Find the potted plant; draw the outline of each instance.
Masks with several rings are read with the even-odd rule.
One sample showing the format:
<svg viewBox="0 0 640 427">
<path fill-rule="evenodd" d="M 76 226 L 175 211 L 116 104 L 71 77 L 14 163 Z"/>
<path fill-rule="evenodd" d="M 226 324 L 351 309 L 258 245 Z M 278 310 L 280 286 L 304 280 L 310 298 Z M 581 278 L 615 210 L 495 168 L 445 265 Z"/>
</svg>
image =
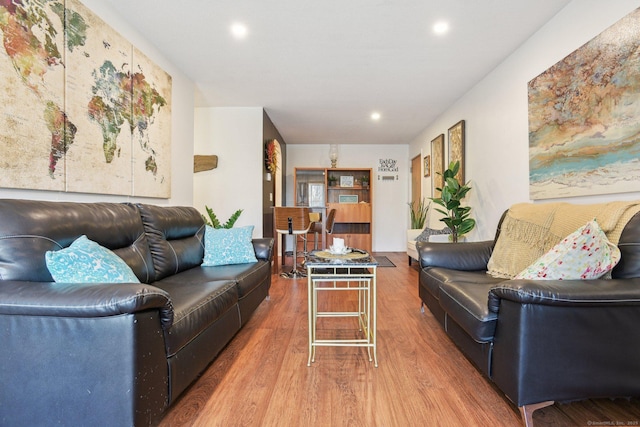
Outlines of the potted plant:
<svg viewBox="0 0 640 427">
<path fill-rule="evenodd" d="M 337 177 L 332 175 L 329 175 L 327 179 L 328 179 L 328 183 L 330 187 L 332 187 L 336 186 L 337 181 Z"/>
<path fill-rule="evenodd" d="M 240 209 L 233 213 L 226 223 L 222 224 L 218 219 L 216 215 L 211 208 L 205 205 L 205 208 L 209 218 L 208 218 L 203 215 L 202 216 L 206 224 L 214 228 L 219 229 L 223 228 L 228 229 L 232 228 L 235 223 L 244 209 Z"/>
<path fill-rule="evenodd" d="M 429 208 L 429 204 L 425 204 L 425 200 L 423 198 L 417 205 L 414 200 L 408 204 L 410 208 L 411 224 L 411 229 L 422 229 L 424 226 L 427 217 L 427 213 Z"/>
<path fill-rule="evenodd" d="M 363 175 L 361 179 L 361 184 L 363 188 L 368 188 L 369 186 L 370 179 L 368 175 Z"/>
<path fill-rule="evenodd" d="M 443 207 L 445 209 L 437 208 L 435 209 L 446 216 L 439 220 L 443 222 L 451 229 L 451 238 L 453 242 L 457 242 L 461 236 L 463 236 L 469 232 L 474 228 L 476 223 L 474 219 L 470 218 L 471 207 L 461 205 L 461 201 L 471 189 L 467 184 L 461 185 L 456 177 L 460 166 L 459 161 L 449 163 L 449 168 L 445 170 L 442 174 L 444 181 L 443 187 L 435 189 L 441 192 L 441 196 L 437 198 L 430 198 L 433 202 Z"/>
</svg>

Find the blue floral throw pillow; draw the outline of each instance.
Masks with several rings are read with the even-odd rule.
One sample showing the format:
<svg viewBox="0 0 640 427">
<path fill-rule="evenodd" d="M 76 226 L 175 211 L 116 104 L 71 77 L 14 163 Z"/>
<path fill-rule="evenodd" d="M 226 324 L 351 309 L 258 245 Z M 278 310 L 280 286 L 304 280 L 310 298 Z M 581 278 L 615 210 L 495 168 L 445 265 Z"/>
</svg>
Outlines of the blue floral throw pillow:
<svg viewBox="0 0 640 427">
<path fill-rule="evenodd" d="M 74 283 L 139 283 L 138 279 L 130 268 L 119 256 L 83 235 L 74 241 L 69 247 L 56 251 L 46 251 L 45 258 L 47 267 L 55 282 Z"/>
<path fill-rule="evenodd" d="M 213 266 L 257 262 L 254 249 L 252 242 L 252 235 L 254 226 L 249 226 L 226 229 L 216 229 L 207 225 L 205 232 L 205 249 L 204 260 L 201 266 Z"/>
</svg>

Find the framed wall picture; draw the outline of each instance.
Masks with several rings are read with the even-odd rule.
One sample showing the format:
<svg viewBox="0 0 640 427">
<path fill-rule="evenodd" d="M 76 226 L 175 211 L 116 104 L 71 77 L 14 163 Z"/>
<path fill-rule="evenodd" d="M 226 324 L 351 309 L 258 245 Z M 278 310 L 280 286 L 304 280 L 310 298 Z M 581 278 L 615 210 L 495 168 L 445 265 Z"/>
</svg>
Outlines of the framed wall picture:
<svg viewBox="0 0 640 427">
<path fill-rule="evenodd" d="M 338 197 L 339 203 L 358 203 L 358 195 L 339 195 Z"/>
<path fill-rule="evenodd" d="M 352 176 L 341 176 L 340 179 L 340 186 L 343 187 L 353 187 L 354 183 L 354 177 Z"/>
<path fill-rule="evenodd" d="M 445 138 L 444 134 L 441 134 L 431 141 L 432 170 L 433 174 L 432 181 L 432 197 L 437 198 L 441 197 L 440 191 L 436 190 L 438 188 L 442 188 L 444 184 L 443 171 L 444 173 L 444 146 Z"/>
<path fill-rule="evenodd" d="M 465 146 L 465 123 L 463 119 L 448 129 L 449 147 L 449 162 L 460 161 L 460 168 L 456 177 L 461 185 L 465 183 L 465 160 L 464 156 Z"/>
<path fill-rule="evenodd" d="M 640 169 L 638 165 L 638 150 L 639 146 L 637 118 L 640 114 L 640 58 L 637 53 L 639 39 L 637 26 L 640 21 L 640 9 L 636 9 L 533 79 L 528 84 L 528 101 L 529 195 L 531 200 L 538 200 L 632 192 L 640 192 Z"/>
<path fill-rule="evenodd" d="M 423 168 L 424 172 L 424 177 L 428 177 L 430 176 L 431 162 L 431 157 L 430 155 L 426 155 L 423 160 L 424 162 Z"/>
</svg>

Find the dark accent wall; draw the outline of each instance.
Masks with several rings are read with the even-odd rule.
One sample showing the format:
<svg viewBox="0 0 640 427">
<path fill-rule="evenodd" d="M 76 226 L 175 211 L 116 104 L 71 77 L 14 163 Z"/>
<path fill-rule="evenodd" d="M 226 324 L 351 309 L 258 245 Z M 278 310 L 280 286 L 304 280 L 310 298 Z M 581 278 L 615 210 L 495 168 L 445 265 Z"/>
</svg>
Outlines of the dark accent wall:
<svg viewBox="0 0 640 427">
<path fill-rule="evenodd" d="M 264 109 L 263 110 L 263 161 L 265 157 L 265 152 L 264 148 L 267 141 L 274 139 L 278 140 L 281 149 L 282 187 L 281 191 L 276 191 L 275 184 L 275 177 L 272 177 L 271 181 L 267 181 L 267 170 L 263 163 L 263 189 L 262 194 L 263 204 L 263 237 L 274 237 L 273 218 L 273 208 L 276 200 L 280 200 L 284 206 L 284 196 L 286 193 L 286 143 Z M 273 201 L 270 200 L 270 193 L 274 194 Z"/>
</svg>

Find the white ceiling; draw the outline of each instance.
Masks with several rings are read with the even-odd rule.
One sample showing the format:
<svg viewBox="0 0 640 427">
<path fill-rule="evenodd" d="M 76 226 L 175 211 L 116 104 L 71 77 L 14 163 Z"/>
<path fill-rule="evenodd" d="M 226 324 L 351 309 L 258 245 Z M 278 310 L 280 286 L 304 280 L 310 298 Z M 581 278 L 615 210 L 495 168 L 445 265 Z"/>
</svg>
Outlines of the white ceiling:
<svg viewBox="0 0 640 427">
<path fill-rule="evenodd" d="M 227 107 L 264 107 L 286 142 L 290 144 L 336 143 L 367 144 L 388 144 L 407 143 L 515 50 L 571 0 L 183 0 L 179 2 L 164 0 L 108 0 L 118 13 L 196 83 L 196 106 Z M 245 40 L 235 40 L 229 31 L 233 22 L 243 22 L 250 30 Z M 443 36 L 434 35 L 432 27 L 440 19 L 450 23 L 450 32 Z M 374 110 L 383 116 L 377 123 L 369 119 Z"/>
</svg>

